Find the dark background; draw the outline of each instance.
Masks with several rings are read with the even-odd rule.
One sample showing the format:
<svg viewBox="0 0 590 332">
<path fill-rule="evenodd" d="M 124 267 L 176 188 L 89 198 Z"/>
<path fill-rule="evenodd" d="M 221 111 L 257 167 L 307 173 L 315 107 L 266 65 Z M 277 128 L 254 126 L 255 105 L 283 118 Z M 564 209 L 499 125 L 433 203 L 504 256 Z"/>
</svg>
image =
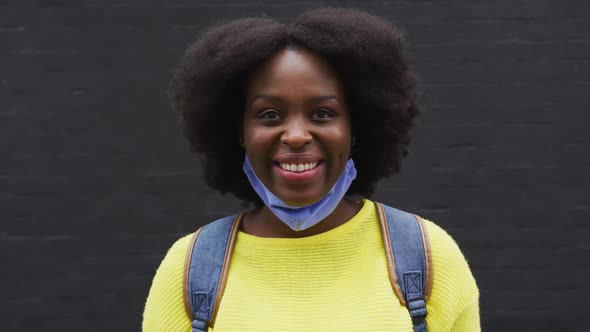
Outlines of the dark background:
<svg viewBox="0 0 590 332">
<path fill-rule="evenodd" d="M 165 94 L 168 80 L 185 47 L 207 26 L 220 20 L 249 16 L 269 16 L 287 19 L 319 4 L 367 9 L 397 23 L 406 31 L 420 83 L 423 117 L 409 156 L 400 175 L 382 182 L 374 199 L 418 213 L 444 227 L 461 245 L 480 286 L 482 325 L 485 331 L 588 331 L 590 255 L 590 171 L 588 109 L 590 105 L 590 3 L 586 1 L 539 0 L 467 1 L 227 1 L 216 3 L 195 0 L 155 1 L 30 1 L 0 1 L 0 233 L 1 249 L 0 330 L 5 331 L 128 331 L 139 330 L 145 299 L 155 270 L 172 241 L 217 217 L 241 210 L 235 198 L 219 196 L 204 185 L 196 158 L 192 157 Z"/>
</svg>

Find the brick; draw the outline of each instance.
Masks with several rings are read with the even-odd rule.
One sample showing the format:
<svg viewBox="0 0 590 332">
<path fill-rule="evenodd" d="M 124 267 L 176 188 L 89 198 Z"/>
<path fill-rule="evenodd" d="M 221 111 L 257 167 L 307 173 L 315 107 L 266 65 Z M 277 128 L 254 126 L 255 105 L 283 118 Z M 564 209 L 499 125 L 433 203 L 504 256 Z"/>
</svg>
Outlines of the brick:
<svg viewBox="0 0 590 332">
<path fill-rule="evenodd" d="M 14 6 L 7 5 L 6 2 L 3 2 L 3 6 L 0 6 L 0 29 L 8 28 L 12 28 L 23 29 L 28 26 L 35 18 L 35 10 L 33 10 L 27 6 L 23 6 L 22 3 L 18 4 L 16 2 Z"/>
<path fill-rule="evenodd" d="M 493 105 L 481 105 L 477 106 L 477 112 L 470 112 L 466 114 L 462 112 L 463 107 L 459 102 L 452 105 L 429 105 L 424 108 L 423 114 L 420 120 L 423 125 L 444 127 L 445 126 L 473 125 L 491 123 L 495 125 L 512 124 L 520 124 L 531 125 L 544 124 L 549 125 L 562 119 L 561 114 L 561 108 L 566 108 L 571 112 L 575 114 L 580 114 L 587 106 L 583 103 L 562 104 L 558 107 L 549 103 L 544 104 L 528 105 L 501 104 Z M 418 128 L 418 132 L 422 129 Z"/>
<path fill-rule="evenodd" d="M 588 96 L 583 93 L 590 85 L 590 83 L 582 82 L 577 82 L 574 84 L 567 82 L 554 82 L 526 83 L 521 83 L 457 85 L 434 86 L 425 88 L 424 100 L 427 105 L 434 104 L 452 105 L 458 102 L 474 107 L 481 105 L 502 105 L 506 104 L 528 106 L 542 104 L 567 104 L 588 103 Z M 532 97 L 529 99 L 523 99 L 521 95 L 527 95 Z"/>
<path fill-rule="evenodd" d="M 87 6 L 80 4 L 76 6 L 48 6 L 41 9 L 38 13 L 38 19 L 31 23 L 35 28 L 51 27 L 64 27 L 73 28 L 95 26 L 104 26 L 105 22 L 105 6 L 92 4 Z"/>
<path fill-rule="evenodd" d="M 119 50 L 138 49 L 151 49 L 155 43 L 166 43 L 166 37 L 154 27 L 147 28 L 133 27 L 109 26 L 111 27 L 86 27 L 78 29 L 74 29 L 66 27 L 51 27 L 36 31 L 33 36 L 33 47 L 37 50 L 68 50 L 79 49 L 86 50 L 115 49 Z"/>
<path fill-rule="evenodd" d="M 141 51 L 132 49 L 124 51 L 110 51 L 107 53 L 101 53 L 90 50 L 72 49 L 70 50 L 53 50 L 39 51 L 24 53 L 6 53 L 0 54 L 0 59 L 6 64 L 5 69 L 10 75 L 21 72 L 26 72 L 34 74 L 43 74 L 57 72 L 66 72 L 77 71 L 84 72 L 112 71 L 116 70 L 120 73 L 129 70 L 143 70 L 148 72 L 156 68 L 168 68 L 175 64 L 181 55 L 180 50 L 157 49 Z"/>
<path fill-rule="evenodd" d="M 558 172 L 547 167 L 558 165 L 557 157 L 548 154 L 550 148 L 542 145 L 535 149 L 524 144 L 516 145 L 508 144 L 504 145 L 472 146 L 462 146 L 443 148 L 434 145 L 434 141 L 431 146 L 423 148 L 415 153 L 411 158 L 415 158 L 423 167 L 432 167 L 427 172 L 432 174 L 429 179 L 431 185 L 449 185 L 465 183 L 475 185 L 482 185 L 487 179 L 495 178 L 503 185 L 512 185 L 532 184 Z M 421 169 L 415 177 L 418 182 L 420 176 L 424 176 L 425 170 Z M 408 176 L 414 176 L 413 169 L 409 169 L 404 175 Z M 499 172 L 507 173 L 512 172 L 515 176 L 504 177 L 507 175 Z M 498 170 L 498 168 L 510 166 L 510 169 Z M 507 166 L 507 159 L 510 162 Z"/>
<path fill-rule="evenodd" d="M 548 287 L 554 291 L 582 290 L 586 287 L 585 282 L 589 276 L 589 271 L 583 271 L 565 280 L 561 272 L 548 269 L 546 270 L 532 270 L 531 273 L 539 274 L 544 276 L 544 278 L 522 278 L 522 271 L 516 270 L 494 271 L 488 271 L 486 274 L 489 279 L 494 281 L 494 290 L 501 291 L 505 293 L 512 291 L 536 291 Z"/>
<path fill-rule="evenodd" d="M 590 62 L 576 61 L 565 61 L 535 62 L 501 61 L 490 63 L 444 64 L 426 64 L 417 68 L 421 82 L 437 83 L 442 82 L 447 83 L 455 83 L 459 84 L 469 82 L 476 84 L 495 82 L 544 82 L 551 83 L 561 81 L 561 82 L 576 81 L 581 77 L 589 77 L 590 73 Z"/>
<path fill-rule="evenodd" d="M 584 19 L 562 19 L 557 26 L 545 20 L 500 20 L 488 17 L 480 20 L 458 21 L 423 22 L 417 23 L 409 22 L 404 25 L 409 39 L 415 44 L 420 44 L 465 41 L 471 42 L 492 41 L 541 41 L 564 40 L 576 40 L 585 38 L 583 31 L 588 30 L 590 22 Z"/>
<path fill-rule="evenodd" d="M 434 137 L 437 139 L 429 141 L 427 146 L 448 147 L 494 147 L 503 145 L 520 146 L 531 144 L 542 144 L 553 134 L 553 128 L 547 125 L 506 125 L 500 126 L 477 125 L 473 126 L 467 126 L 447 127 L 443 128 L 437 127 L 424 127 L 420 129 L 421 133 L 430 137 Z"/>
<path fill-rule="evenodd" d="M 22 51 L 26 50 L 29 46 L 30 42 L 30 34 L 25 28 L 21 27 L 14 28 L 0 28 L 0 39 L 4 45 L 2 47 L 4 52 L 13 52 Z"/>
<path fill-rule="evenodd" d="M 148 4 L 143 6 L 118 5 L 110 7 L 106 12 L 105 15 L 106 24 L 120 26 L 133 26 L 148 27 L 158 23 L 158 17 L 161 9 Z"/>
<path fill-rule="evenodd" d="M 47 92 L 52 91 L 95 90 L 104 89 L 105 86 L 111 89 L 122 90 L 126 88 L 141 87 L 146 88 L 145 82 L 155 82 L 157 88 L 163 89 L 162 82 L 166 82 L 170 76 L 168 72 L 160 72 L 140 70 L 134 72 L 128 70 L 125 76 L 121 77 L 120 72 L 111 70 L 93 71 L 79 70 L 81 71 L 63 71 L 46 73 L 41 73 L 32 77 L 21 77 L 8 80 L 6 88 L 9 91 L 32 91 L 39 90 Z M 36 83 L 31 87 L 30 80 L 32 80 Z"/>
<path fill-rule="evenodd" d="M 498 244 L 501 244 L 504 249 L 532 249 L 537 248 L 541 250 L 548 248 L 560 249 L 576 245 L 581 245 L 590 234 L 590 229 L 581 229 L 574 233 L 569 229 L 564 229 L 558 225 L 538 225 L 525 228 L 515 228 L 501 227 L 497 228 L 487 227 L 480 227 L 480 229 L 466 228 L 468 229 L 457 229 L 450 227 L 447 228 L 453 235 L 461 240 L 461 244 L 467 246 L 470 250 L 495 249 Z M 498 216 L 497 220 L 510 220 L 514 218 L 510 215 Z"/>
<path fill-rule="evenodd" d="M 546 332 L 564 330 L 564 321 L 576 322 L 571 325 L 571 331 L 583 331 L 581 322 L 585 319 L 581 314 L 574 311 L 566 312 L 558 314 L 556 310 L 540 310 L 532 312 L 523 311 L 524 309 L 519 308 L 515 310 L 507 310 L 491 313 L 488 318 L 484 313 L 482 325 L 494 331 L 507 331 L 511 332 L 522 331 L 542 331 Z M 533 328 L 528 324 L 524 322 L 534 321 L 539 324 L 539 328 Z"/>
<path fill-rule="evenodd" d="M 525 0 L 518 0 L 511 3 L 510 10 L 506 10 L 500 6 L 495 5 L 489 2 L 461 2 L 452 4 L 452 18 L 459 20 L 464 19 L 513 19 L 520 20 L 545 18 L 549 17 L 562 19 L 560 18 L 584 17 L 579 11 L 585 8 L 583 2 L 575 1 L 568 6 L 563 6 L 560 2 L 552 0 L 537 1 Z"/>
<path fill-rule="evenodd" d="M 412 46 L 412 53 L 415 55 L 416 63 L 434 64 L 449 63 L 454 64 L 477 63 L 493 63 L 497 61 L 542 62 L 569 60 L 587 60 L 590 53 L 590 44 L 587 40 L 565 41 L 559 41 L 534 42 L 506 41 L 481 43 L 483 42 L 460 42 L 416 45 Z"/>
</svg>

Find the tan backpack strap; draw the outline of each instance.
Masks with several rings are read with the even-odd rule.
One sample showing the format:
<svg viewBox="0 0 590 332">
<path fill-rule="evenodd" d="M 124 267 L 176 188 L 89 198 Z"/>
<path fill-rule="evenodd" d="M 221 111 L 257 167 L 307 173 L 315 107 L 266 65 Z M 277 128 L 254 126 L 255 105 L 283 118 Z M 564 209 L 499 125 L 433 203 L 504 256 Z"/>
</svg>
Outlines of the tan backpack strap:
<svg viewBox="0 0 590 332">
<path fill-rule="evenodd" d="M 387 221 L 385 215 L 384 209 L 382 203 L 375 203 L 377 209 L 379 222 L 380 223 L 381 231 L 382 238 L 386 255 L 390 283 L 395 294 L 402 305 L 406 306 L 403 293 L 399 285 L 395 267 L 395 263 L 391 246 L 389 232 L 387 225 Z"/>
<path fill-rule="evenodd" d="M 188 275 L 192 256 L 194 249 L 194 245 L 199 234 L 202 229 L 202 227 L 195 231 L 192 236 L 188 246 L 185 258 L 183 277 L 183 292 L 184 306 L 188 317 L 192 318 L 193 315 L 190 304 L 188 288 Z"/>
<path fill-rule="evenodd" d="M 215 300 L 215 308 L 211 322 L 213 324 L 215 323 L 216 317 L 225 288 L 226 285 L 230 262 L 233 251 L 235 244 L 235 240 L 245 213 L 238 215 L 234 221 L 231 232 L 227 247 L 226 253 L 224 259 L 223 267 Z"/>
<path fill-rule="evenodd" d="M 392 249 L 397 245 L 392 245 L 392 238 L 397 238 L 398 241 L 407 239 L 405 234 L 390 234 L 392 229 L 396 229 L 400 222 L 407 226 L 416 222 L 413 227 L 417 232 L 419 228 L 420 235 L 416 233 L 415 237 L 410 237 L 416 241 L 421 240 L 423 246 L 415 246 L 416 250 L 424 251 L 422 256 L 424 264 L 424 272 L 425 276 L 423 291 L 423 298 L 425 302 L 431 294 L 433 280 L 432 261 L 432 257 L 429 238 L 426 226 L 423 220 L 419 216 L 388 207 L 390 212 L 387 214 L 385 205 L 375 202 L 387 261 L 389 278 L 393 290 L 401 304 L 407 307 L 406 298 L 404 294 L 404 289 L 400 283 L 400 277 L 405 271 L 398 271 L 399 267 L 396 264 L 396 257 Z M 407 247 L 402 245 L 397 247 L 401 249 Z M 422 255 L 414 255 L 415 259 Z M 396 216 L 398 219 L 394 220 L 392 216 Z M 388 220 L 389 215 L 393 220 Z M 399 230 L 407 228 L 401 227 Z"/>
<path fill-rule="evenodd" d="M 226 237 L 227 241 L 223 257 L 223 261 L 217 284 L 214 301 L 212 304 L 212 314 L 210 319 L 208 319 L 208 324 L 213 327 L 221 299 L 223 295 L 227 279 L 231 257 L 239 227 L 244 215 L 245 214 L 240 214 L 233 219 L 229 233 L 229 237 Z M 197 239 L 202 230 L 212 224 L 214 223 L 211 223 L 200 228 L 196 231 L 190 240 L 185 259 L 183 278 L 183 295 L 185 310 L 188 316 L 191 320 L 195 319 L 190 300 L 189 282 L 195 282 L 190 280 L 191 274 L 194 279 L 194 273 L 191 273 L 190 269 L 193 262 L 193 255 L 196 250 Z M 207 243 L 208 242 L 215 239 L 206 238 Z M 199 256 L 196 256 L 197 260 L 198 261 Z M 212 236 L 212 234 L 205 232 L 206 233 Z M 221 219 L 216 222 L 222 221 Z"/>
<path fill-rule="evenodd" d="M 420 227 L 424 250 L 425 248 L 427 278 L 426 281 L 425 294 L 425 298 L 427 301 L 431 293 L 433 282 L 432 257 L 430 242 L 428 231 L 424 221 L 420 216 L 414 215 Z"/>
</svg>

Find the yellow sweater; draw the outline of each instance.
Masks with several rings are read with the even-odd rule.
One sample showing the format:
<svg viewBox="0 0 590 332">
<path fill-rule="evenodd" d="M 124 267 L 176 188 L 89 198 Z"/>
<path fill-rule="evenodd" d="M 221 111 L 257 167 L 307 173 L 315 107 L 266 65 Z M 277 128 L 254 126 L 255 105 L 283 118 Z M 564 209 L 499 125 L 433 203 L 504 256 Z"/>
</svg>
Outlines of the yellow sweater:
<svg viewBox="0 0 590 332">
<path fill-rule="evenodd" d="M 392 290 L 388 277 L 387 264 L 376 209 L 373 202 L 365 200 L 362 208 L 352 219 L 343 225 L 324 233 L 303 238 L 262 238 L 239 232 L 237 236 L 225 290 L 214 326 L 209 332 L 237 331 L 412 331 L 412 324 L 407 310 L 400 304 Z M 425 220 L 431 243 L 434 282 L 427 306 L 427 324 L 429 332 L 444 331 L 479 331 L 479 294 L 475 281 L 464 257 L 456 244 L 446 232 L 431 222 Z M 182 280 L 185 256 L 190 239 L 190 234 L 180 239 L 172 246 L 156 272 L 145 307 L 143 322 L 143 331 L 191 331 L 191 321 L 184 309 Z"/>
</svg>

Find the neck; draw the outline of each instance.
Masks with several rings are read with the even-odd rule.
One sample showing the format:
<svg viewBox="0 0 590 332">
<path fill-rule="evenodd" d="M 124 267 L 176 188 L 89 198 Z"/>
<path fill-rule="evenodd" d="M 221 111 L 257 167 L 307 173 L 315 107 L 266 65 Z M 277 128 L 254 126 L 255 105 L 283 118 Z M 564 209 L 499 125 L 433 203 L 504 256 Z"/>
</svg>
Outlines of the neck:
<svg viewBox="0 0 590 332">
<path fill-rule="evenodd" d="M 240 226 L 240 230 L 249 234 L 261 237 L 288 238 L 295 238 L 311 236 L 325 232 L 335 228 L 345 223 L 353 217 L 361 208 L 360 204 L 345 198 L 343 198 L 331 214 L 314 226 L 302 231 L 294 231 L 286 225 L 279 219 L 265 206 L 250 212 L 246 214 Z"/>
</svg>

